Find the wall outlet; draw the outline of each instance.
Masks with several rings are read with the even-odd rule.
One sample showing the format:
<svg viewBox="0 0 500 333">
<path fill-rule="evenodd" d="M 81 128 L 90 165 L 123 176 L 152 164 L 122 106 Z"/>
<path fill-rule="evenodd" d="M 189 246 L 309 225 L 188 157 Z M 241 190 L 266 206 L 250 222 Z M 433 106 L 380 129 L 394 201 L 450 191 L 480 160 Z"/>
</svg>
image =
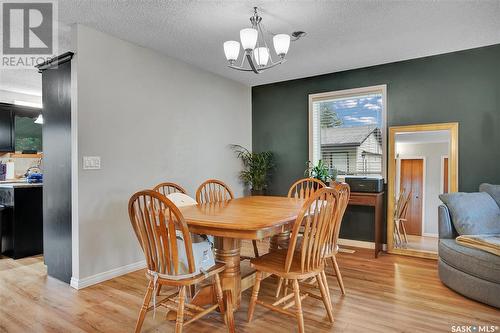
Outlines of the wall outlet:
<svg viewBox="0 0 500 333">
<path fill-rule="evenodd" d="M 86 170 L 96 170 L 101 169 L 101 160 L 100 156 L 84 156 L 83 159 L 83 169 Z"/>
</svg>

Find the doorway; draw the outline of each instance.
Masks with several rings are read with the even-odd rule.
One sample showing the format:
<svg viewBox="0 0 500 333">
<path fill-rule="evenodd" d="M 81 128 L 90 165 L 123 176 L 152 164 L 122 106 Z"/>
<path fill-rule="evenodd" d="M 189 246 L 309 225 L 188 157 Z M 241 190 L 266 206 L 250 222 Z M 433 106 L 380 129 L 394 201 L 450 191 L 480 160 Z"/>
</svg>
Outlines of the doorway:
<svg viewBox="0 0 500 333">
<path fill-rule="evenodd" d="M 422 236 L 422 231 L 423 227 L 422 222 L 423 196 L 425 192 L 423 188 L 424 186 L 424 164 L 425 160 L 422 158 L 405 158 L 400 160 L 400 190 L 409 195 L 408 206 L 406 214 L 406 219 L 405 228 L 408 235 Z"/>
</svg>

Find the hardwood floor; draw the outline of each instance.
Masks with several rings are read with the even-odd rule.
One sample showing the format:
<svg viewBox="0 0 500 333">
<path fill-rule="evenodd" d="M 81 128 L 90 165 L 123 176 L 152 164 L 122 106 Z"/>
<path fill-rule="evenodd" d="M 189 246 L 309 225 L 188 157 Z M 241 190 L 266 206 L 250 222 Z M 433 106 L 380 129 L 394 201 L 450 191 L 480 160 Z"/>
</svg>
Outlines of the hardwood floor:
<svg viewBox="0 0 500 333">
<path fill-rule="evenodd" d="M 411 235 L 407 235 L 408 241 L 406 248 L 416 250 L 420 250 L 437 252 L 438 250 L 438 238 L 436 237 L 419 236 Z"/>
<path fill-rule="evenodd" d="M 325 309 L 320 301 L 308 297 L 303 303 L 306 332 L 451 332 L 451 325 L 500 325 L 500 310 L 476 302 L 462 297 L 441 284 L 437 275 L 436 260 L 431 260 L 383 254 L 377 259 L 373 259 L 373 251 L 357 249 L 355 253 L 339 253 L 338 260 L 347 292 L 345 296 L 341 296 L 335 277 L 329 276 L 328 281 L 333 300 L 335 322 L 331 325 L 327 319 Z M 78 291 L 54 279 L 46 277 L 46 271 L 41 256 L 14 261 L 10 259 L 0 259 L 0 332 L 132 332 L 141 304 L 146 287 L 145 271 L 139 271 Z M 251 288 L 243 294 L 242 309 L 235 313 L 236 331 L 241 332 L 297 332 L 295 321 L 257 305 L 252 323 L 248 324 L 246 320 Z M 219 314 L 213 312 L 205 319 L 186 327 L 185 332 L 227 332 Z M 165 320 L 165 309 L 159 308 L 154 319 L 149 313 L 143 327 L 143 332 L 173 332 L 174 323 Z M 262 282 L 260 295 L 268 302 L 274 299 L 276 280 L 269 278 Z M 253 255 L 251 242 L 245 242 L 245 254 Z"/>
</svg>

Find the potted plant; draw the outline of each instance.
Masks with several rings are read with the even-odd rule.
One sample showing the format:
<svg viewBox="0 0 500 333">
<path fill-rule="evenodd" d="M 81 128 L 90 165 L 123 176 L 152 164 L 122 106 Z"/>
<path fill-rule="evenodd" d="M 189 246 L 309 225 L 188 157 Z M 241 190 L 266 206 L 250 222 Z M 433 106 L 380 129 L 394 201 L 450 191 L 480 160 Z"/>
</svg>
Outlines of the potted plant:
<svg viewBox="0 0 500 333">
<path fill-rule="evenodd" d="M 244 184 L 250 186 L 252 195 L 264 195 L 266 191 L 271 170 L 274 168 L 273 153 L 269 151 L 256 153 L 250 151 L 242 146 L 232 144 L 231 148 L 236 154 L 238 158 L 242 161 L 244 168 L 240 173 L 240 178 Z"/>
<path fill-rule="evenodd" d="M 307 168 L 303 174 L 307 177 L 311 177 L 320 180 L 328 186 L 330 180 L 335 180 L 337 175 L 337 170 L 334 168 L 330 170 L 326 164 L 321 160 L 319 160 L 316 166 L 311 161 L 307 161 L 306 164 Z"/>
</svg>

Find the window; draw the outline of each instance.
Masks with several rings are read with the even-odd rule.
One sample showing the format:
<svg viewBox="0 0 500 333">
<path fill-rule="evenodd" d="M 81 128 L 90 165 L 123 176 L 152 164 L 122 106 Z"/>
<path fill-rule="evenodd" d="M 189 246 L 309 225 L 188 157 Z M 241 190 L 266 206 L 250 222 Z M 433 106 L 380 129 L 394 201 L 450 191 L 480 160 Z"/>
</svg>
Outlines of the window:
<svg viewBox="0 0 500 333">
<path fill-rule="evenodd" d="M 353 175 L 358 176 L 385 176 L 385 135 L 386 85 L 368 87 L 309 95 L 309 150 L 310 160 L 315 164 L 321 159 L 330 169 L 331 174 L 336 171 L 339 176 Z"/>
</svg>

